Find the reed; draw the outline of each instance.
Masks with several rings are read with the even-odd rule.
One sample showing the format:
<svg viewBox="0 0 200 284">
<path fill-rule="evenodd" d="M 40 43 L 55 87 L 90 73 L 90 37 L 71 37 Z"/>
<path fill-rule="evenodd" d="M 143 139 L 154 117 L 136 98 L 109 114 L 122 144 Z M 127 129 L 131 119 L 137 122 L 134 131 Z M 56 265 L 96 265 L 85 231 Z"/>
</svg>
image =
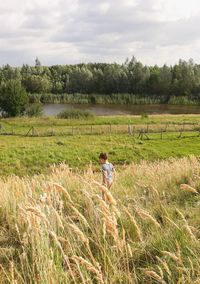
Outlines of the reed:
<svg viewBox="0 0 200 284">
<path fill-rule="evenodd" d="M 199 196 L 188 184 L 194 189 L 199 188 L 199 182 L 200 162 L 195 156 L 178 160 L 174 159 L 149 163 L 144 161 L 139 164 L 134 164 L 124 167 L 122 171 L 118 173 L 118 178 L 111 191 L 99 183 L 101 176 L 97 173 L 88 172 L 80 173 L 72 173 L 64 163 L 60 166 L 54 166 L 48 176 L 38 175 L 31 177 L 20 178 L 15 176 L 0 179 L 1 192 L 0 199 L 0 275 L 2 283 L 91 283 L 141 283 L 145 281 L 151 283 L 198 283 L 200 262 L 199 251 Z"/>
</svg>

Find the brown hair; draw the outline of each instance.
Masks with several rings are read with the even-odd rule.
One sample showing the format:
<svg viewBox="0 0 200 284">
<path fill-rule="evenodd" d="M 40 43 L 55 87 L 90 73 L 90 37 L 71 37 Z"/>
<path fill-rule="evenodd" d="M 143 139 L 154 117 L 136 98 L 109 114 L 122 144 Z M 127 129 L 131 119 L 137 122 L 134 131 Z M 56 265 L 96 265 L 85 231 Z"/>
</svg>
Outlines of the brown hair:
<svg viewBox="0 0 200 284">
<path fill-rule="evenodd" d="M 106 153 L 100 153 L 99 158 L 100 159 L 107 160 L 108 158 L 108 157 Z"/>
</svg>

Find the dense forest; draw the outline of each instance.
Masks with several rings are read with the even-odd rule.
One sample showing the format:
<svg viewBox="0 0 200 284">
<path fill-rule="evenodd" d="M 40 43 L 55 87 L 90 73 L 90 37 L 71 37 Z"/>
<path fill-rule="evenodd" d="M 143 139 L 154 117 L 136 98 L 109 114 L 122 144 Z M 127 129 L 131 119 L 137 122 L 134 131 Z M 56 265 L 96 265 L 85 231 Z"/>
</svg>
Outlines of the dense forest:
<svg viewBox="0 0 200 284">
<path fill-rule="evenodd" d="M 29 95 L 30 102 L 65 102 L 96 103 L 135 103 L 139 102 L 174 103 L 189 103 L 187 102 L 198 103 L 200 100 L 200 65 L 194 63 L 192 59 L 188 61 L 180 60 L 175 66 L 146 66 L 133 57 L 129 61 L 128 59 L 122 64 L 94 63 L 71 65 L 65 65 L 43 66 L 37 57 L 35 61 L 35 66 L 24 65 L 21 67 L 13 67 L 6 65 L 0 68 L 0 84 L 2 85 L 11 80 L 19 81 Z"/>
</svg>

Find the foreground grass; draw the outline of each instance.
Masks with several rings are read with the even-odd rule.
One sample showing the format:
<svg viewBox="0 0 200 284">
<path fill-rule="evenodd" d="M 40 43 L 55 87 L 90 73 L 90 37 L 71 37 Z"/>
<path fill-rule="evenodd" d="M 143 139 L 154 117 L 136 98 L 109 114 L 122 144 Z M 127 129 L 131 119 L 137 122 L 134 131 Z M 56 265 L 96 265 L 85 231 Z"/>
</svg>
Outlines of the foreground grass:
<svg viewBox="0 0 200 284">
<path fill-rule="evenodd" d="M 110 284 L 121 283 L 139 284 L 146 283 L 200 283 L 200 252 L 199 231 L 200 223 L 199 216 L 200 196 L 200 162 L 193 157 L 178 160 L 174 159 L 160 162 L 144 162 L 127 166 L 119 173 L 111 194 L 99 184 L 100 174 L 94 174 L 90 168 L 82 175 L 75 174 L 66 166 L 52 167 L 48 176 L 41 175 L 30 178 L 11 177 L 0 180 L 1 189 L 0 206 L 0 218 L 1 222 L 0 237 L 1 263 L 0 267 L 1 283 L 34 283 L 38 284 L 55 283 L 106 283 Z M 103 191 L 106 198 L 106 202 L 100 197 Z"/>
<path fill-rule="evenodd" d="M 147 160 L 151 160 L 165 159 L 171 157 L 181 157 L 193 154 L 200 157 L 200 138 L 194 133 L 186 133 L 184 138 L 178 138 L 178 133 L 172 133 L 168 134 L 164 133 L 162 141 L 159 134 L 149 134 L 150 140 L 141 140 L 125 134 L 119 135 L 81 135 L 61 137 L 34 137 L 0 136 L 0 175 L 6 175 L 15 174 L 20 176 L 31 175 L 41 173 L 47 173 L 50 165 L 54 163 L 57 164 L 63 162 L 74 168 L 85 169 L 90 162 L 94 163 L 93 170 L 96 170 L 98 161 L 99 152 L 104 151 L 108 152 L 110 159 L 116 166 L 130 163 L 134 161 Z"/>
</svg>

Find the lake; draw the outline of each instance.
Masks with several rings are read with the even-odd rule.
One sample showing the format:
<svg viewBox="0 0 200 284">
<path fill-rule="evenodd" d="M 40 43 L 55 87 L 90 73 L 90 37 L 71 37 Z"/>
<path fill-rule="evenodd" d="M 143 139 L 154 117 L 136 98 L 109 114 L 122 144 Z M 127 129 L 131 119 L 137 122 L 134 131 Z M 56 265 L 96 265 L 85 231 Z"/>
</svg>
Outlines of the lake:
<svg viewBox="0 0 200 284">
<path fill-rule="evenodd" d="M 188 105 L 190 106 L 182 105 L 96 105 L 87 105 L 81 104 L 83 105 L 75 104 L 76 105 L 70 104 L 45 104 L 43 107 L 43 114 L 46 116 L 55 116 L 62 111 L 66 109 L 70 109 L 74 108 L 76 109 L 87 110 L 93 113 L 98 116 L 103 115 L 105 116 L 110 115 L 140 115 L 145 113 L 146 114 L 200 114 L 200 106 L 196 106 Z"/>
</svg>

